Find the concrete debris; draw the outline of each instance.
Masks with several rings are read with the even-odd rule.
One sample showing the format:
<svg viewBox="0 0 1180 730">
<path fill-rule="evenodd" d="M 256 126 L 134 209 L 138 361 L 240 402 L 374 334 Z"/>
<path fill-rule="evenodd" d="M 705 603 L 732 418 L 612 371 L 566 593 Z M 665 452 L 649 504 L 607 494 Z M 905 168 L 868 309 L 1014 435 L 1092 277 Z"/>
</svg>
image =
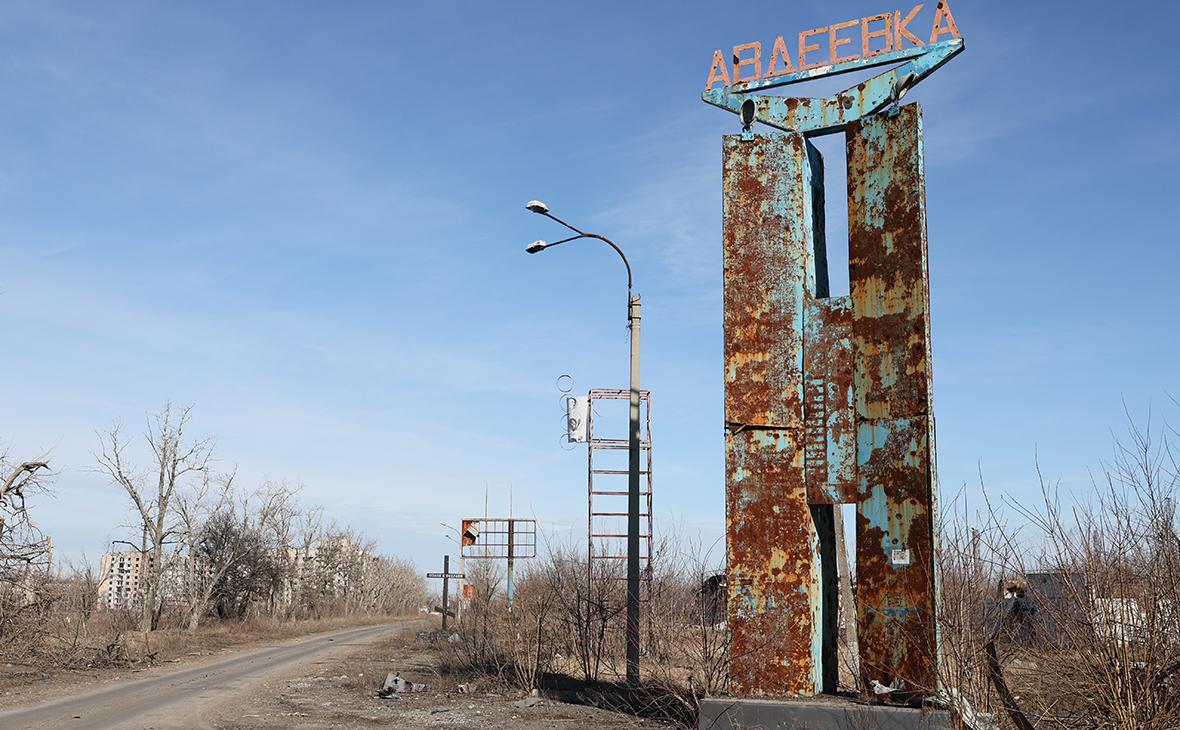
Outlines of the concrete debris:
<svg viewBox="0 0 1180 730">
<path fill-rule="evenodd" d="M 976 711 L 967 698 L 962 695 L 956 687 L 947 689 L 942 689 L 927 698 L 927 702 L 942 709 L 949 709 L 961 718 L 965 730 L 1001 730 L 995 714 Z"/>
<path fill-rule="evenodd" d="M 423 644 L 436 645 L 442 642 L 456 644 L 471 638 L 470 632 L 462 631 L 447 631 L 433 630 L 431 631 L 421 631 L 416 633 L 416 639 L 418 643 Z"/>
<path fill-rule="evenodd" d="M 415 692 L 422 692 L 430 690 L 430 685 L 422 683 L 416 683 L 401 677 L 399 672 L 389 672 L 382 686 L 377 693 L 377 697 L 384 699 L 389 699 L 394 698 L 399 694 Z"/>
<path fill-rule="evenodd" d="M 869 683 L 875 695 L 885 695 L 902 688 L 902 683 L 900 678 L 895 678 L 893 682 L 887 686 L 874 679 L 870 679 Z"/>
</svg>

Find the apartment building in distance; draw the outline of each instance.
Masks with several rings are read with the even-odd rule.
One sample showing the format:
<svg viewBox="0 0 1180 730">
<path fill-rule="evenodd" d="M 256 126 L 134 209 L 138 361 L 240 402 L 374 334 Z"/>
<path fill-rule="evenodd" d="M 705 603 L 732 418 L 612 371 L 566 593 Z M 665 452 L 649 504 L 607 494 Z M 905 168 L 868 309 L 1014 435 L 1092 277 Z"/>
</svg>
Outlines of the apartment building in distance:
<svg viewBox="0 0 1180 730">
<path fill-rule="evenodd" d="M 378 560 L 367 547 L 355 544 L 346 536 L 338 535 L 318 540 L 305 549 L 293 547 L 271 553 L 282 563 L 286 575 L 277 599 L 289 606 L 304 596 L 341 596 L 358 589 L 372 578 L 372 569 Z M 108 609 L 127 609 L 139 606 L 154 561 L 151 552 L 129 551 L 104 553 L 101 557 L 100 568 L 99 603 Z M 212 578 L 212 570 L 198 564 L 196 571 L 191 570 L 190 557 L 177 553 L 165 554 L 166 561 L 159 598 L 166 604 L 183 601 L 190 591 L 189 582 L 196 577 Z"/>
<path fill-rule="evenodd" d="M 152 554 L 136 551 L 125 551 L 102 554 L 100 562 L 99 602 L 109 609 L 128 608 L 138 604 L 147 571 L 152 563 Z"/>
<path fill-rule="evenodd" d="M 151 552 L 123 551 L 102 554 L 100 563 L 99 603 L 109 609 L 131 608 L 139 606 L 147 576 L 154 562 Z M 179 554 L 165 555 L 167 561 L 160 591 L 160 597 L 166 604 L 180 599 L 186 588 L 188 569 L 188 558 Z"/>
</svg>

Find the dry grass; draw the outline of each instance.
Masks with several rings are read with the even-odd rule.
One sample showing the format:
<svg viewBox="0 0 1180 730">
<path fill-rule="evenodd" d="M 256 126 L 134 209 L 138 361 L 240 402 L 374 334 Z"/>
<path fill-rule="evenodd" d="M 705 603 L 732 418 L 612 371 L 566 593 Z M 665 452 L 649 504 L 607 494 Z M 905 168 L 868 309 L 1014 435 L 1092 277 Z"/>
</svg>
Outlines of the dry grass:
<svg viewBox="0 0 1180 730">
<path fill-rule="evenodd" d="M 202 718 L 211 726 L 230 729 L 322 728 L 326 729 L 387 727 L 406 728 L 512 728 L 516 730 L 551 730 L 555 728 L 594 728 L 604 730 L 653 727 L 653 723 L 640 721 L 627 714 L 547 700 L 541 705 L 523 708 L 513 705 L 525 693 L 506 691 L 498 685 L 473 684 L 460 675 L 441 675 L 438 670 L 441 647 L 419 643 L 415 639 L 416 630 L 438 628 L 437 617 L 338 656 L 301 667 L 298 671 L 270 680 L 255 690 L 248 706 L 231 703 Z M 407 680 L 429 684 L 429 690 L 404 694 L 395 699 L 377 699 L 374 694 L 389 671 L 399 671 Z M 460 693 L 458 684 L 467 684 Z"/>
<path fill-rule="evenodd" d="M 625 670 L 625 585 L 619 564 L 599 566 L 588 580 L 586 555 L 563 545 L 551 548 L 545 555 L 517 569 L 514 609 L 508 612 L 503 573 L 495 564 L 468 563 L 467 574 L 475 595 L 463 614 L 461 640 L 443 647 L 439 661 L 442 676 L 457 675 L 509 691 L 560 690 L 598 707 L 685 725 L 694 724 L 698 696 L 724 687 L 727 632 L 713 625 L 711 599 L 700 590 L 706 577 L 713 575 L 696 544 L 681 545 L 673 538 L 665 538 L 653 563 L 656 572 L 643 586 L 641 668 L 644 684 L 639 689 L 622 687 Z"/>
</svg>

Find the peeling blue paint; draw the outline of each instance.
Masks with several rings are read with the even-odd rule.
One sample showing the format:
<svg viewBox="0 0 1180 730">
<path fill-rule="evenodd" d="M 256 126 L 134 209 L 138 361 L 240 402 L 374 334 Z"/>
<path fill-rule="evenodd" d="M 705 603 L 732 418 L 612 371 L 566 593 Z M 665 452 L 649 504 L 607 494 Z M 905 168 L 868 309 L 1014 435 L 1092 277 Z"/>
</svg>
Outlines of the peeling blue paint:
<svg viewBox="0 0 1180 730">
<path fill-rule="evenodd" d="M 953 39 L 930 45 L 882 54 L 869 59 L 861 59 L 802 72 L 797 72 L 705 91 L 701 95 L 705 102 L 738 114 L 746 100 L 753 100 L 755 107 L 755 121 L 780 129 L 799 132 L 811 137 L 842 131 L 847 124 L 868 117 L 897 102 L 904 93 L 965 49 L 963 39 Z M 752 93 L 791 84 L 889 64 L 903 62 L 897 67 L 832 96 L 822 98 L 765 96 Z"/>
</svg>

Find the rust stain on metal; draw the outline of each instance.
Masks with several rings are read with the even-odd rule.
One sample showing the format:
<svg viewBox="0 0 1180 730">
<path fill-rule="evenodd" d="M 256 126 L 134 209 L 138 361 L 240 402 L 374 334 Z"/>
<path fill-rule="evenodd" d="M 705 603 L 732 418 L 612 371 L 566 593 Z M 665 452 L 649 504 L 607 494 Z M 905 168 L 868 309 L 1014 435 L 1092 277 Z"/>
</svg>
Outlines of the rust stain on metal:
<svg viewBox="0 0 1180 730">
<path fill-rule="evenodd" d="M 811 652 L 813 626 L 818 617 L 818 564 L 810 550 L 798 548 L 815 543 L 803 477 L 803 458 L 799 430 L 748 430 L 727 435 L 727 518 L 729 581 L 728 617 L 731 634 L 731 657 L 730 676 L 734 691 L 746 695 L 812 695 L 818 690 L 818 664 Z"/>
<path fill-rule="evenodd" d="M 802 209 L 802 187 L 785 184 L 803 165 L 804 141 L 801 135 L 779 137 L 744 140 L 738 135 L 724 138 L 724 190 L 725 370 L 727 422 L 768 427 L 800 427 L 802 423 L 802 296 L 805 263 L 803 251 L 787 242 L 803 237 L 803 224 L 791 212 Z"/>
<path fill-rule="evenodd" d="M 807 302 L 804 356 L 805 389 L 806 459 L 808 498 L 811 504 L 855 503 L 857 497 L 855 460 L 856 452 L 856 433 L 853 403 L 852 305 L 848 297 L 822 299 L 809 298 Z"/>
<path fill-rule="evenodd" d="M 906 693 L 932 691 L 937 688 L 935 562 L 933 527 L 931 429 L 929 416 L 861 423 L 858 429 L 858 456 L 861 490 L 857 521 L 857 571 L 858 627 L 862 678 L 889 685 L 900 679 Z"/>
<path fill-rule="evenodd" d="M 777 38 L 764 76 L 760 43 L 734 48 L 733 86 L 703 94 L 707 102 L 736 112 L 753 100 L 754 119 L 787 132 L 776 136 L 745 134 L 726 137 L 723 149 L 725 385 L 731 675 L 736 693 L 750 695 L 812 694 L 835 686 L 834 504 L 857 503 L 857 583 L 862 679 L 903 687 L 886 701 L 936 688 L 938 667 L 936 543 L 934 529 L 936 493 L 921 108 L 897 105 L 902 93 L 964 49 L 946 0 L 938 2 L 928 46 L 907 30 L 917 11 L 881 14 L 801 33 L 794 60 L 782 38 Z M 822 159 L 806 137 L 843 130 L 847 138 L 850 295 L 831 298 L 827 278 Z M 894 62 L 902 65 L 825 99 L 752 95 L 748 92 Z M 718 51 L 708 82 L 731 77 Z M 819 38 L 826 35 L 830 65 L 818 70 Z M 856 25 L 861 31 L 860 57 L 853 56 Z"/>
<path fill-rule="evenodd" d="M 728 618 L 732 638 L 730 675 L 735 691 L 748 695 L 812 695 L 821 687 L 821 643 L 818 639 L 822 597 L 818 540 L 807 499 L 803 389 L 805 300 L 814 285 L 811 173 L 812 151 L 801 134 L 770 137 L 727 136 L 724 141 L 724 266 L 727 499 Z"/>
<path fill-rule="evenodd" d="M 851 297 L 855 314 L 852 331 L 855 351 L 856 409 L 858 418 L 873 419 L 902 417 L 931 413 L 929 318 L 924 182 L 921 142 L 921 118 L 918 104 L 903 106 L 896 117 L 878 115 L 850 125 L 846 133 L 849 170 L 849 260 Z"/>
<path fill-rule="evenodd" d="M 936 507 L 924 178 L 920 107 L 914 104 L 901 107 L 896 114 L 880 114 L 849 125 L 846 132 L 849 173 L 850 298 L 852 303 L 853 388 L 857 430 L 858 517 L 857 538 L 858 622 L 862 678 L 888 685 L 900 679 L 908 693 L 937 687 L 936 561 L 933 520 Z"/>
</svg>

